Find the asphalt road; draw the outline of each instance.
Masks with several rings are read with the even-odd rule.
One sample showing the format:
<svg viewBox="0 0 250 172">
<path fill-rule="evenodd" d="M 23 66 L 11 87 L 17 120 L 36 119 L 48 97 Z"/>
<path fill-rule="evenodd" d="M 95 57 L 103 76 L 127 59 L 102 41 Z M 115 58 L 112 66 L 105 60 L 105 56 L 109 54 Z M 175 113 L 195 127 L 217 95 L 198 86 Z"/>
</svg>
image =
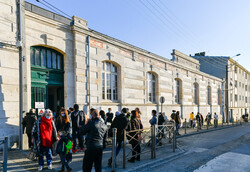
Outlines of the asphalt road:
<svg viewBox="0 0 250 172">
<path fill-rule="evenodd" d="M 212 171 L 217 171 L 224 172 L 222 171 L 233 172 L 235 171 L 240 172 L 250 171 L 250 124 L 244 124 L 244 125 L 216 131 L 197 135 L 181 138 L 178 139 L 179 146 L 186 152 L 173 160 L 169 160 L 164 163 L 159 164 L 158 166 L 145 171 L 179 171 L 184 172 L 194 171 L 196 172 L 203 171 L 207 172 Z"/>
</svg>

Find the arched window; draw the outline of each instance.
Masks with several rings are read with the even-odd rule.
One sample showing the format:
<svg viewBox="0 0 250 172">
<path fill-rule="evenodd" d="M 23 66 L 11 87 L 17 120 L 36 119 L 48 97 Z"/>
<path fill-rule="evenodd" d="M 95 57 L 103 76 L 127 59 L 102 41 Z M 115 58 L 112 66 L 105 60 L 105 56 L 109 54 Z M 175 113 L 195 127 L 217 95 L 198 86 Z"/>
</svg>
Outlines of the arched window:
<svg viewBox="0 0 250 172">
<path fill-rule="evenodd" d="M 221 90 L 222 89 L 218 88 L 218 94 L 217 92 L 218 96 L 218 105 L 221 105 Z"/>
<path fill-rule="evenodd" d="M 212 100 L 210 99 L 212 99 L 211 94 L 211 86 L 208 86 L 207 89 L 207 104 L 210 105 L 211 105 Z"/>
<path fill-rule="evenodd" d="M 199 103 L 199 85 L 196 81 L 193 85 L 194 85 L 194 103 L 198 105 Z"/>
<path fill-rule="evenodd" d="M 156 78 L 154 74 L 152 73 L 148 73 L 147 75 L 148 91 L 148 101 L 154 103 L 155 103 L 156 97 Z"/>
<path fill-rule="evenodd" d="M 63 70 L 63 55 L 57 51 L 54 50 L 50 48 L 38 46 L 32 46 L 30 50 L 30 59 L 31 65 L 32 67 L 47 68 L 57 70 Z"/>
<path fill-rule="evenodd" d="M 110 62 L 103 62 L 103 65 L 102 70 L 103 68 L 102 77 L 102 99 L 106 100 L 117 101 L 118 99 L 118 69 L 116 65 Z"/>
<path fill-rule="evenodd" d="M 182 100 L 182 81 L 181 80 L 176 78 L 175 81 L 175 101 L 177 104 L 181 104 Z"/>
</svg>

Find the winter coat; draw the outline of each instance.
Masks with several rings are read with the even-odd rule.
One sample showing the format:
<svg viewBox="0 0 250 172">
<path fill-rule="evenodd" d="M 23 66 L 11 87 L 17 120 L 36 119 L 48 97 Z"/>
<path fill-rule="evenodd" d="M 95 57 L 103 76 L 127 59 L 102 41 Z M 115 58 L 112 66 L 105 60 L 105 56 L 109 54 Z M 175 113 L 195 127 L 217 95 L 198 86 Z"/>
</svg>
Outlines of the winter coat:
<svg viewBox="0 0 250 172">
<path fill-rule="evenodd" d="M 164 116 L 163 115 L 159 115 L 158 118 L 158 125 L 163 125 L 165 121 Z"/>
<path fill-rule="evenodd" d="M 116 116 L 112 123 L 110 128 L 112 129 L 113 128 L 117 128 L 117 142 L 119 142 L 123 141 L 124 137 L 124 129 L 126 129 L 129 122 L 128 118 L 124 115 L 126 114 L 121 113 L 123 114 L 121 114 L 118 116 Z"/>
<path fill-rule="evenodd" d="M 106 122 L 112 123 L 113 119 L 113 115 L 114 116 L 112 112 L 109 112 L 106 114 L 107 118 Z"/>
<path fill-rule="evenodd" d="M 71 137 L 72 131 L 72 124 L 68 122 L 66 123 L 63 121 L 61 121 L 60 116 L 56 119 L 56 120 L 55 124 L 57 132 L 61 131 L 64 132 L 65 137 L 66 135 L 70 135 Z"/>
<path fill-rule="evenodd" d="M 34 150 L 37 154 L 37 155 L 43 152 L 40 152 L 41 142 L 41 133 L 40 128 L 41 122 L 41 118 L 39 118 L 35 123 L 32 130 L 32 137 L 34 141 Z M 57 137 L 57 132 L 53 119 L 52 121 L 52 130 L 53 128 L 52 135 L 52 145 L 55 141 L 56 143 Z"/>
<path fill-rule="evenodd" d="M 156 115 L 154 116 L 153 116 L 151 120 L 148 122 L 152 125 L 156 125 L 157 123 L 157 119 Z"/>
<path fill-rule="evenodd" d="M 26 132 L 27 134 L 31 134 L 32 130 L 33 127 L 36 120 L 37 120 L 35 114 L 33 113 L 27 113 L 23 120 L 22 125 L 23 123 L 23 131 L 26 127 Z"/>
<path fill-rule="evenodd" d="M 138 141 L 139 135 L 143 132 L 141 131 L 137 131 L 144 128 L 143 127 L 143 126 L 140 119 L 138 118 L 132 118 L 127 128 L 127 131 L 131 131 L 128 134 L 127 139 L 128 139 L 130 144 L 134 143 L 137 139 Z M 134 131 L 132 130 L 138 130 L 136 131 L 132 132 Z"/>
<path fill-rule="evenodd" d="M 88 149 L 92 149 L 103 148 L 103 139 L 105 134 L 107 130 L 108 129 L 103 120 L 104 119 L 98 118 L 94 118 L 89 121 L 88 122 L 87 124 L 82 126 L 80 132 L 83 135 L 87 134 L 86 142 L 87 148 Z"/>
</svg>

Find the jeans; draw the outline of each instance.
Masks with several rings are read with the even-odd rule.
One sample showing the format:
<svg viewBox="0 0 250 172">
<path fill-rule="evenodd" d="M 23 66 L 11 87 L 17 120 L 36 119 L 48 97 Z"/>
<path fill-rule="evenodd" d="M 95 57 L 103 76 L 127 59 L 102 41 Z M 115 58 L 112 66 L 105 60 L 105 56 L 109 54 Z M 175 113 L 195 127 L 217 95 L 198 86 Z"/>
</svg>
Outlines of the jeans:
<svg viewBox="0 0 250 172">
<path fill-rule="evenodd" d="M 180 134 L 179 133 L 180 124 L 178 123 L 176 123 L 176 134 Z"/>
<path fill-rule="evenodd" d="M 76 149 L 77 143 L 76 139 L 78 139 L 79 145 L 79 146 L 81 149 L 84 148 L 83 141 L 83 136 L 81 135 L 79 130 L 73 129 L 72 135 L 73 141 L 73 149 Z"/>
<path fill-rule="evenodd" d="M 66 165 L 67 170 L 69 168 L 68 161 L 70 161 L 72 159 L 71 156 L 72 155 L 70 152 L 67 154 L 61 154 L 59 155 L 61 160 L 62 165 L 61 169 L 64 169 Z"/>
<path fill-rule="evenodd" d="M 94 162 L 95 170 L 97 172 L 101 172 L 102 170 L 102 162 L 103 148 L 98 148 L 94 149 L 88 149 L 85 151 L 85 155 L 83 159 L 83 172 L 91 172 L 91 170 Z"/>
<path fill-rule="evenodd" d="M 38 160 L 39 158 L 39 166 L 44 166 L 44 154 L 46 157 L 47 161 L 47 165 L 51 165 L 52 163 L 52 153 L 51 148 L 41 146 L 39 156 Z"/>
</svg>

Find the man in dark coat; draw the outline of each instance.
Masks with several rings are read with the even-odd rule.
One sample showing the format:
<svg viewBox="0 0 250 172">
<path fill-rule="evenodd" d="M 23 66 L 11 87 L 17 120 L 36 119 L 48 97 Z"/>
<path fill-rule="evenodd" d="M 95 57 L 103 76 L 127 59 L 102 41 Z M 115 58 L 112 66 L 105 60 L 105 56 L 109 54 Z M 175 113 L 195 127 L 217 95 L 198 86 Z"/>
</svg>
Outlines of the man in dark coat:
<svg viewBox="0 0 250 172">
<path fill-rule="evenodd" d="M 127 113 L 127 108 L 123 108 L 122 111 L 122 113 L 120 115 L 116 116 L 110 128 L 111 128 L 112 131 L 113 128 L 117 128 L 117 141 L 116 156 L 118 155 L 120 150 L 121 150 L 122 143 L 124 138 L 124 131 L 126 128 L 129 122 L 129 121 L 126 115 L 127 115 L 128 111 Z M 112 158 L 110 158 L 108 162 L 108 166 L 111 166 L 112 164 Z"/>
<path fill-rule="evenodd" d="M 108 108 L 108 113 L 106 115 L 107 119 L 106 122 L 108 122 L 112 124 L 113 118 L 114 114 L 113 116 L 112 109 L 110 108 Z"/>
<path fill-rule="evenodd" d="M 83 171 L 86 172 L 91 172 L 92 167 L 94 162 L 95 170 L 97 172 L 101 172 L 102 170 L 102 164 L 103 146 L 103 142 L 104 136 L 107 130 L 107 126 L 105 124 L 103 120 L 100 116 L 98 110 L 93 110 L 91 114 L 92 118 L 90 120 L 88 116 L 88 115 L 85 114 L 85 125 L 83 125 L 80 131 L 80 132 L 83 136 L 87 134 L 86 143 L 87 148 L 85 151 L 85 153 L 83 161 Z"/>
<path fill-rule="evenodd" d="M 82 125 L 84 120 L 83 113 L 82 111 L 79 111 L 79 107 L 76 103 L 74 106 L 74 112 L 71 113 L 72 129 L 73 146 L 72 152 L 75 153 L 76 153 L 77 149 L 75 148 L 77 148 L 77 144 L 76 139 L 78 139 L 80 150 L 80 151 L 84 151 L 83 138 L 84 137 L 80 134 L 80 130 L 81 126 Z"/>
<path fill-rule="evenodd" d="M 23 120 L 22 125 L 23 123 L 23 132 L 26 127 L 26 133 L 28 137 L 28 142 L 29 148 L 33 147 L 31 134 L 32 134 L 32 129 L 34 125 L 34 124 L 37 119 L 34 112 L 35 111 L 34 109 L 30 109 L 29 113 L 27 113 Z"/>
</svg>

